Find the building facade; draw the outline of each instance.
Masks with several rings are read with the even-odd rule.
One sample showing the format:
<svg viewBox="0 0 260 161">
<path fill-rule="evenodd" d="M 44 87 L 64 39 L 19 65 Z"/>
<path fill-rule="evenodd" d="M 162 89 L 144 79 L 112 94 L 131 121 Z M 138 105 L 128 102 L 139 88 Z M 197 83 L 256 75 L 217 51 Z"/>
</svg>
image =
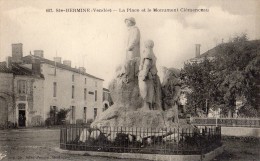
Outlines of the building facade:
<svg viewBox="0 0 260 161">
<path fill-rule="evenodd" d="M 58 61 L 55 68 L 55 64 L 46 63 L 42 63 L 41 66 L 42 72 L 45 77 L 44 85 L 45 89 L 44 95 L 45 115 L 44 117 L 47 118 L 50 108 L 55 108 L 58 110 L 61 108 L 70 109 L 68 121 L 71 123 L 82 122 L 86 122 L 89 120 L 94 120 L 101 111 L 102 105 L 102 96 L 103 80 L 90 76 L 85 73 L 78 70 L 70 70 L 70 66 L 63 68 L 58 66 Z"/>
<path fill-rule="evenodd" d="M 1 63 L 0 66 L 0 112 L 1 110 L 0 119 L 0 127 L 12 127 L 39 126 L 43 124 L 43 110 L 42 106 L 43 102 L 43 84 L 44 80 L 42 75 L 35 74 L 32 70 L 23 67 L 18 64 L 10 64 L 8 67 L 6 63 Z"/>
<path fill-rule="evenodd" d="M 102 112 L 103 102 L 103 80 L 87 73 L 84 67 L 76 68 L 71 68 L 71 61 L 65 59 L 62 64 L 60 57 L 55 57 L 53 61 L 44 58 L 43 50 L 35 50 L 33 55 L 31 54 L 23 57 L 22 44 L 12 44 L 12 57 L 9 57 L 5 63 L 18 67 L 29 72 L 25 75 L 19 75 L 18 72 L 14 73 L 11 69 L 7 67 L 6 72 L 0 71 L 0 74 L 4 76 L 0 78 L 1 87 L 0 92 L 1 110 L 6 112 L 8 108 L 10 113 L 15 113 L 15 116 L 1 117 L 0 124 L 5 122 L 11 122 L 19 126 L 23 117 L 20 116 L 20 123 L 18 116 L 24 114 L 25 126 L 33 126 L 43 124 L 50 116 L 50 111 L 53 110 L 58 111 L 61 109 L 68 109 L 69 111 L 66 120 L 67 123 L 75 124 L 76 123 L 84 123 L 93 121 Z M 0 116 L 4 115 L 2 112 Z"/>
</svg>

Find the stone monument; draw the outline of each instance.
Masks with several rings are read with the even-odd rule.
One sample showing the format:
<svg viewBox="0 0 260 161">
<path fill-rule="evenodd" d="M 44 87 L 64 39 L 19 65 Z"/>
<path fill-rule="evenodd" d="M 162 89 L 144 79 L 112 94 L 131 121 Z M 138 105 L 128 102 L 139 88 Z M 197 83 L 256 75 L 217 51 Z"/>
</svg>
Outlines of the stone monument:
<svg viewBox="0 0 260 161">
<path fill-rule="evenodd" d="M 114 105 L 100 114 L 98 118 L 90 125 L 93 126 L 126 127 L 137 127 L 150 128 L 179 127 L 179 121 L 176 121 L 178 116 L 177 103 L 179 95 L 179 84 L 177 80 L 178 74 L 175 80 L 170 80 L 172 75 L 169 75 L 165 69 L 164 78 L 168 80 L 163 82 L 162 86 L 157 72 L 156 61 L 157 59 L 153 51 L 154 43 L 151 39 L 144 42 L 144 50 L 140 58 L 140 30 L 135 26 L 136 22 L 134 18 L 130 17 L 125 19 L 125 23 L 128 28 L 128 40 L 125 48 L 126 50 L 126 54 L 125 61 L 116 70 L 116 78 L 113 79 L 109 86 Z M 191 126 L 184 122 L 181 125 L 186 128 Z"/>
</svg>

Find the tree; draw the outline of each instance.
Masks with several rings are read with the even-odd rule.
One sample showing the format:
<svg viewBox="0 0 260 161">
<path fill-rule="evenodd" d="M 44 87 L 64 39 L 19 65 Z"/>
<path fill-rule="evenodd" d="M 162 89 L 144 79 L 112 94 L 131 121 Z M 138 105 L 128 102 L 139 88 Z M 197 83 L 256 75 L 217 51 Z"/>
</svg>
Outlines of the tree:
<svg viewBox="0 0 260 161">
<path fill-rule="evenodd" d="M 260 82 L 256 82 L 259 80 L 259 53 L 260 49 L 259 45 L 259 41 L 248 41 L 246 34 L 242 34 L 241 36 L 236 36 L 228 42 L 230 43 L 222 44 L 217 48 L 214 63 L 217 74 L 218 72 L 219 91 L 221 98 L 223 98 L 222 102 L 224 102 L 226 108 L 222 109 L 225 111 L 228 111 L 230 117 L 235 110 L 236 102 L 237 98 L 241 97 L 245 97 L 246 101 L 244 102 L 244 106 L 251 110 L 251 116 L 258 113 L 257 112 L 259 104 L 257 104 L 259 89 L 257 86 Z"/>
<path fill-rule="evenodd" d="M 64 124 L 68 113 L 70 112 L 70 109 L 63 109 L 65 108 L 61 109 L 57 112 L 57 124 L 60 125 Z"/>
<path fill-rule="evenodd" d="M 200 63 L 185 64 L 182 73 L 182 78 L 186 84 L 194 91 L 188 95 L 188 108 L 194 109 L 195 113 L 198 108 L 203 109 L 207 114 L 209 105 L 212 107 L 221 107 L 224 114 L 229 114 L 230 117 L 236 108 L 236 100 L 241 97 L 245 98 L 244 105 L 241 109 L 240 112 L 248 116 L 256 116 L 259 111 L 260 101 L 259 103 L 260 81 L 260 40 L 248 41 L 246 34 L 242 34 L 241 36 L 237 36 L 233 38 L 227 43 L 220 44 L 215 48 L 214 59 L 210 62 L 205 56 L 205 60 Z"/>
<path fill-rule="evenodd" d="M 213 97 L 212 96 L 214 93 L 214 74 L 212 73 L 214 66 L 212 65 L 207 57 L 205 57 L 203 62 L 201 63 L 188 63 L 184 65 L 184 67 L 181 72 L 181 78 L 184 82 L 184 84 L 188 85 L 190 89 L 194 92 L 187 94 L 188 100 L 187 109 L 192 113 L 190 114 L 196 115 L 198 114 L 198 110 L 202 110 L 207 114 L 208 114 L 209 108 L 209 103 Z"/>
<path fill-rule="evenodd" d="M 47 118 L 45 122 L 47 126 L 54 125 L 61 125 L 65 123 L 66 122 L 64 122 L 67 116 L 67 115 L 70 111 L 70 109 L 61 108 L 60 110 L 56 110 L 55 108 L 51 108 L 49 113 L 49 117 Z"/>
</svg>

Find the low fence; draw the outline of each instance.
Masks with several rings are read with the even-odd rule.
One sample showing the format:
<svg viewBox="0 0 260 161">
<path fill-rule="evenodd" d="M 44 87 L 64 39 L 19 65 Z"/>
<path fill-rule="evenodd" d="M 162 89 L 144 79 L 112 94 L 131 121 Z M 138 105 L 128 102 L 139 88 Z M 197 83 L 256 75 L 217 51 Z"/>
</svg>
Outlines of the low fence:
<svg viewBox="0 0 260 161">
<path fill-rule="evenodd" d="M 203 125 L 205 126 L 212 125 L 232 127 L 260 127 L 260 118 L 190 118 L 190 123 L 194 125 Z"/>
<path fill-rule="evenodd" d="M 60 129 L 60 148 L 69 150 L 109 152 L 126 153 L 162 154 L 203 154 L 221 145 L 221 127 L 204 127 L 189 129 L 182 129 L 178 128 L 170 129 L 154 129 L 136 128 L 116 127 L 112 127 L 90 128 L 85 126 L 73 125 L 68 125 L 70 126 L 65 126 Z"/>
</svg>

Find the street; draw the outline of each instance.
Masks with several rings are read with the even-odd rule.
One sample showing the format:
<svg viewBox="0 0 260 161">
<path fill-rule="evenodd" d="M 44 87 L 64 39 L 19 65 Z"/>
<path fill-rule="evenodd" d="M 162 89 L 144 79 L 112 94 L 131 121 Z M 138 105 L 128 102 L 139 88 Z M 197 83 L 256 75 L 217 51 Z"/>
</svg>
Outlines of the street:
<svg viewBox="0 0 260 161">
<path fill-rule="evenodd" d="M 81 161 L 79 160 L 94 161 L 112 161 L 110 160 L 119 161 L 127 160 L 125 159 L 119 159 L 103 157 L 97 157 L 87 156 L 75 155 L 63 154 L 59 153 L 54 150 L 55 147 L 59 147 L 59 129 L 31 128 L 33 129 L 24 129 L 4 130 L 0 130 L 0 160 L 7 161 L 19 160 L 20 161 L 35 161 L 33 160 L 42 161 L 49 160 L 53 161 L 62 160 L 76 160 Z M 131 161 L 130 159 L 127 161 Z"/>
<path fill-rule="evenodd" d="M 29 129 L 22 129 L 4 130 L 0 130 L 0 160 L 7 161 L 19 160 L 20 161 L 35 161 L 33 160 L 42 161 L 49 160 L 53 161 L 70 160 L 75 160 L 79 161 L 83 160 L 90 161 L 131 161 L 134 159 L 120 159 L 103 157 L 99 157 L 76 155 L 64 154 L 56 152 L 53 148 L 59 147 L 59 129 L 35 128 Z M 250 160 L 255 161 L 259 159 L 259 139 L 238 139 L 223 139 L 222 143 L 223 142 L 226 147 L 224 153 L 212 161 L 238 161 L 236 160 L 243 161 Z"/>
</svg>

